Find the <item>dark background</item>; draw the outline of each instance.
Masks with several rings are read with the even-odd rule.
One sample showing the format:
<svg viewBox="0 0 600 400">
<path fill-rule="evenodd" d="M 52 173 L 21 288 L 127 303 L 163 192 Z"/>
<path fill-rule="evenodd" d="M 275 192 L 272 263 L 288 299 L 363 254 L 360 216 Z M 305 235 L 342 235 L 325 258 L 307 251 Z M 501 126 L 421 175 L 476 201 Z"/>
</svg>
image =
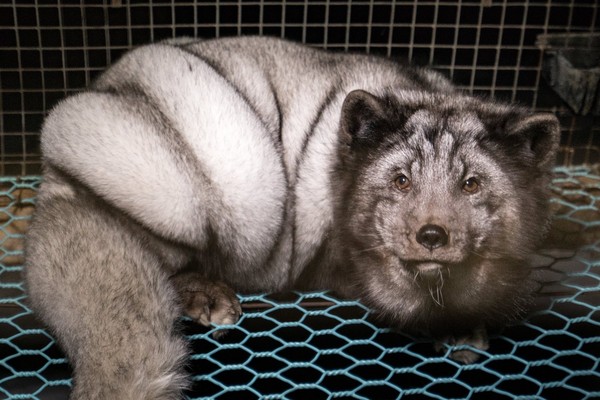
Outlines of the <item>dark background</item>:
<svg viewBox="0 0 600 400">
<path fill-rule="evenodd" d="M 600 24 L 599 2 L 593 0 L 469 1 L 223 1 L 157 1 L 149 2 L 117 0 L 61 1 L 15 1 L 1 0 L 0 5 L 0 126 L 0 175 L 34 174 L 39 172 L 39 131 L 46 112 L 63 97 L 86 86 L 95 76 L 133 46 L 176 36 L 186 36 L 208 38 L 237 35 L 265 35 L 281 37 L 336 51 L 366 52 L 407 59 L 417 64 L 434 66 L 467 91 L 558 113 L 565 130 L 563 145 L 569 148 L 559 162 L 563 164 L 599 162 L 598 119 L 574 117 L 545 82 L 541 73 L 543 54 L 536 45 L 537 36 L 544 33 L 595 32 Z"/>
</svg>

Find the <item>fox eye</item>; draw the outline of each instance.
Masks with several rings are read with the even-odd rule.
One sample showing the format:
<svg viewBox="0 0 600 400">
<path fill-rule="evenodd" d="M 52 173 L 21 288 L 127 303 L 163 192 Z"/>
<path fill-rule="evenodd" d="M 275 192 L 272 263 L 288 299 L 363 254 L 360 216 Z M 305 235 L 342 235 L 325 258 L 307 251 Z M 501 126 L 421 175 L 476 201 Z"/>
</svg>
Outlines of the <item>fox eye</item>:
<svg viewBox="0 0 600 400">
<path fill-rule="evenodd" d="M 409 189 L 411 185 L 411 182 L 407 176 L 403 174 L 400 174 L 394 181 L 394 183 L 397 189 L 401 190 L 405 190 Z"/>
<path fill-rule="evenodd" d="M 479 183 L 476 178 L 472 177 L 464 181 L 462 189 L 463 189 L 463 191 L 469 194 L 473 194 L 477 192 L 479 189 Z"/>
</svg>

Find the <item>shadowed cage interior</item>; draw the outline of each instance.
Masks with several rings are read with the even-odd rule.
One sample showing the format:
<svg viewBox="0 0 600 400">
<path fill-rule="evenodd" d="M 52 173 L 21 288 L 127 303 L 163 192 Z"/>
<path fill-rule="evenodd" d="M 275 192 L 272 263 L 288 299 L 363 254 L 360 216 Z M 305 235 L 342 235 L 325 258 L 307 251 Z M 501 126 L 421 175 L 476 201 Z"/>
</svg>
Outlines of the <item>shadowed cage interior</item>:
<svg viewBox="0 0 600 400">
<path fill-rule="evenodd" d="M 388 330 L 376 321 L 361 303 L 337 300 L 326 293 L 259 294 L 241 298 L 245 315 L 220 341 L 212 339 L 211 332 L 183 319 L 181 325 L 194 351 L 188 366 L 194 382 L 189 398 L 297 399 L 340 398 L 378 399 L 397 398 L 531 398 L 590 399 L 600 397 L 600 137 L 600 122 L 594 114 L 578 115 L 553 89 L 544 76 L 548 56 L 539 44 L 539 35 L 566 34 L 595 35 L 600 24 L 599 4 L 596 0 L 410 1 L 177 1 L 67 0 L 0 3 L 0 176 L 0 234 L 0 399 L 63 399 L 70 390 L 71 369 L 52 337 L 29 311 L 21 276 L 23 236 L 34 208 L 40 170 L 39 128 L 48 110 L 64 97 L 78 91 L 127 50 L 140 44 L 176 36 L 213 37 L 254 34 L 283 37 L 334 51 L 354 51 L 403 58 L 420 65 L 432 65 L 469 93 L 491 96 L 557 114 L 562 124 L 561 150 L 553 182 L 554 223 L 546 245 L 533 259 L 540 285 L 535 306 L 526 321 L 509 327 L 492 337 L 490 351 L 480 352 L 480 362 L 462 366 L 446 357 L 450 347 L 437 354 L 431 343 Z"/>
</svg>

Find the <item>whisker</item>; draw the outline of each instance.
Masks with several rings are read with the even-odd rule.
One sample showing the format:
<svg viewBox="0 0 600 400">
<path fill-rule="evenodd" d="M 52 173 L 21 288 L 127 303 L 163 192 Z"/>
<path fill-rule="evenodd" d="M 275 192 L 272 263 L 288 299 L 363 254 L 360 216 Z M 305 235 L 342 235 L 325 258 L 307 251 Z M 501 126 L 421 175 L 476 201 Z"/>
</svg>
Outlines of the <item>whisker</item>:
<svg viewBox="0 0 600 400">
<path fill-rule="evenodd" d="M 429 290 L 430 294 L 433 300 L 438 306 L 443 307 L 443 301 L 440 301 L 439 295 L 440 297 L 439 287 L 440 286 L 436 287 L 436 295 L 434 295 L 432 287 L 430 285 Z"/>
<path fill-rule="evenodd" d="M 444 307 L 444 301 L 443 294 L 442 290 L 445 282 L 444 279 L 444 271 L 441 269 L 438 270 L 439 278 L 439 283 L 437 287 L 439 299 L 440 299 L 441 306 Z"/>
<path fill-rule="evenodd" d="M 357 253 L 362 253 L 381 249 L 386 247 L 384 246 L 386 245 L 382 244 L 380 245 L 379 245 L 368 248 L 362 249 L 355 252 Z"/>
<path fill-rule="evenodd" d="M 476 250 L 470 250 L 470 253 L 479 256 L 477 257 L 485 258 L 483 254 L 480 253 L 475 251 Z"/>
<path fill-rule="evenodd" d="M 415 273 L 414 272 L 414 276 L 413 281 L 416 282 L 420 273 L 421 272 L 417 269 Z"/>
</svg>

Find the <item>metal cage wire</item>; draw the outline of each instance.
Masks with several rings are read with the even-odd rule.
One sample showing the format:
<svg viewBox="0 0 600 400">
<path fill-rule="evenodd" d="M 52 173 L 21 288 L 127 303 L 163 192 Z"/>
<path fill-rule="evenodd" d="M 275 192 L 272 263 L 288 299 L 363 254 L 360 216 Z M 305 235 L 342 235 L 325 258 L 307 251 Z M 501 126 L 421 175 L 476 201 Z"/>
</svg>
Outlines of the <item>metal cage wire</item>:
<svg viewBox="0 0 600 400">
<path fill-rule="evenodd" d="M 125 51 L 137 45 L 176 36 L 213 37 L 256 34 L 282 37 L 337 51 L 358 51 L 408 59 L 415 64 L 432 65 L 448 76 L 461 88 L 475 94 L 487 95 L 558 113 L 564 128 L 563 151 L 560 163 L 564 165 L 598 163 L 598 118 L 574 117 L 541 77 L 543 53 L 536 45 L 537 35 L 552 33 L 595 33 L 600 23 L 599 6 L 596 0 L 410 1 L 207 1 L 65 0 L 5 1 L 0 4 L 0 133 L 0 174 L 15 175 L 38 173 L 40 164 L 39 130 L 46 112 L 62 98 L 84 87 Z"/>
<path fill-rule="evenodd" d="M 237 35 L 265 35 L 282 37 L 335 51 L 363 52 L 407 59 L 419 65 L 432 65 L 469 93 L 490 96 L 557 114 L 562 124 L 561 153 L 553 184 L 556 215 L 549 243 L 560 244 L 561 251 L 551 245 L 535 258 L 542 284 L 534 312 L 524 323 L 512 326 L 493 338 L 490 351 L 481 352 L 481 362 L 465 367 L 446 358 L 449 348 L 437 354 L 429 343 L 392 332 L 379 325 L 359 302 L 337 300 L 326 293 L 296 293 L 286 300 L 263 294 L 241 298 L 248 311 L 223 340 L 215 342 L 210 332 L 183 320 L 183 330 L 193 349 L 189 367 L 194 383 L 189 398 L 302 398 L 455 398 L 590 399 L 600 397 L 600 279 L 600 126 L 598 117 L 575 115 L 549 86 L 543 75 L 544 53 L 536 43 L 539 34 L 596 33 L 600 24 L 599 3 L 595 0 L 496 0 L 382 1 L 375 0 L 247 1 L 5 0 L 0 2 L 0 175 L 28 175 L 40 173 L 39 130 L 45 115 L 60 99 L 85 87 L 103 70 L 133 46 L 177 36 L 208 38 Z M 34 205 L 39 179 L 34 177 L 0 179 L 0 399 L 63 399 L 71 386 L 70 369 L 62 353 L 28 308 L 21 275 L 23 261 L 22 240 Z"/>
</svg>

